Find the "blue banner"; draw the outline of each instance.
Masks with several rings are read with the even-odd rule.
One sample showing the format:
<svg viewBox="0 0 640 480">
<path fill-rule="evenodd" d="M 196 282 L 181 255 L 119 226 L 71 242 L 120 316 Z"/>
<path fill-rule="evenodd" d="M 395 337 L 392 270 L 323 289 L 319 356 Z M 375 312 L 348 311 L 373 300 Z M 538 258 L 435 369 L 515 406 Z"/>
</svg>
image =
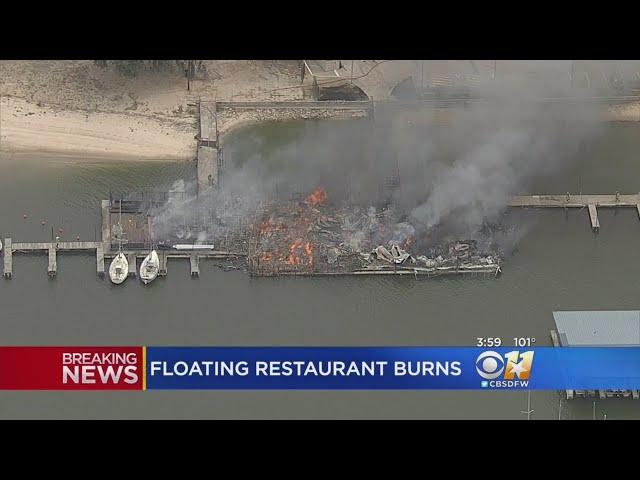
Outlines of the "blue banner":
<svg viewBox="0 0 640 480">
<path fill-rule="evenodd" d="M 532 347 L 528 348 L 506 347 L 489 349 L 466 347 L 146 347 L 146 389 L 438 389 L 455 390 L 459 389 L 604 390 L 614 389 L 629 390 L 640 389 L 640 347 L 587 348 L 583 347 Z"/>
</svg>

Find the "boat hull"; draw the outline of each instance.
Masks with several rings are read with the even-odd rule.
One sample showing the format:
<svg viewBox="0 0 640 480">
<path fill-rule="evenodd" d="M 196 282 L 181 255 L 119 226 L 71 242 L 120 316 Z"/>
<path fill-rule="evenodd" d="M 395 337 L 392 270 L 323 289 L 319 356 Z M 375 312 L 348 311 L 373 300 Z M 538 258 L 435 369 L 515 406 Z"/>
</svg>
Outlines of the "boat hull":
<svg viewBox="0 0 640 480">
<path fill-rule="evenodd" d="M 115 284 L 120 284 L 124 282 L 128 276 L 129 268 L 128 261 L 125 255 L 121 251 L 113 259 L 109 268 L 109 272 L 110 280 Z"/>
<path fill-rule="evenodd" d="M 156 279 L 159 271 L 159 258 L 156 251 L 154 249 L 143 261 L 140 268 L 140 277 L 144 284 L 147 284 L 151 282 Z"/>
</svg>

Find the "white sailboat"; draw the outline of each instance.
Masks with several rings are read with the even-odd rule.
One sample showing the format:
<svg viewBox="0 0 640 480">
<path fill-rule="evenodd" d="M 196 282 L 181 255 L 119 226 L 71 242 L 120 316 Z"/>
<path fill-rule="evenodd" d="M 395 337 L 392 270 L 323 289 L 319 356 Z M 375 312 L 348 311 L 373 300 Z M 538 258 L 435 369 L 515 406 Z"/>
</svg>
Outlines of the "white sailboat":
<svg viewBox="0 0 640 480">
<path fill-rule="evenodd" d="M 122 217 L 122 202 L 120 199 L 120 213 L 119 222 L 117 226 L 119 241 L 119 251 L 112 261 L 109 268 L 109 274 L 111 281 L 115 284 L 120 284 L 124 282 L 128 276 L 129 268 L 128 260 L 122 251 Z"/>
<path fill-rule="evenodd" d="M 157 253 L 153 246 L 151 226 L 151 221 L 149 216 L 147 220 L 149 228 L 149 238 L 151 251 L 145 258 L 142 263 L 140 269 L 140 277 L 145 285 L 155 280 L 158 274 L 159 270 L 159 258 Z"/>
<path fill-rule="evenodd" d="M 140 269 L 140 277 L 145 285 L 153 281 L 157 277 L 159 269 L 159 258 L 156 250 L 152 250 L 145 258 L 142 263 Z"/>
<path fill-rule="evenodd" d="M 129 270 L 129 266 L 128 261 L 125 255 L 120 250 L 112 261 L 112 262 L 109 268 L 109 273 L 111 281 L 115 284 L 119 284 L 123 283 L 126 279 L 128 275 Z"/>
</svg>

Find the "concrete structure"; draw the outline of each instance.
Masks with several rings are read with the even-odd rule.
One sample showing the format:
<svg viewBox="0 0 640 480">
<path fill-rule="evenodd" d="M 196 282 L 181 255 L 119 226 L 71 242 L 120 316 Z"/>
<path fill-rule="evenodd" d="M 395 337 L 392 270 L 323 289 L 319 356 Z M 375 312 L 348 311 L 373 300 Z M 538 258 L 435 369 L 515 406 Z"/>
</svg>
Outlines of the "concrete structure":
<svg viewBox="0 0 640 480">
<path fill-rule="evenodd" d="M 489 86 L 495 81 L 508 81 L 525 86 L 529 86 L 541 92 L 549 90 L 546 86 L 553 85 L 566 90 L 576 97 L 592 95 L 599 97 L 628 97 L 628 101 L 640 94 L 640 61 L 609 61 L 567 60 L 563 61 L 507 60 L 341 60 L 339 61 L 306 61 L 319 78 L 323 75 L 328 76 L 333 68 L 339 77 L 353 80 L 369 97 L 377 101 L 389 99 L 393 90 L 400 82 L 411 79 L 416 88 L 423 90 L 451 87 L 476 87 L 481 84 Z"/>
<path fill-rule="evenodd" d="M 558 335 L 559 345 L 564 347 L 571 346 L 595 347 L 600 346 L 614 346 L 618 347 L 633 346 L 640 346 L 640 311 L 562 311 L 553 313 Z"/>
<path fill-rule="evenodd" d="M 553 344 L 557 347 L 640 347 L 640 311 L 561 311 L 553 313 L 556 329 L 551 334 Z M 606 390 L 596 391 L 566 390 L 567 398 L 596 396 L 600 398 L 617 397 L 631 397 L 635 399 L 640 398 L 639 390 L 627 391 L 617 391 Z"/>
</svg>

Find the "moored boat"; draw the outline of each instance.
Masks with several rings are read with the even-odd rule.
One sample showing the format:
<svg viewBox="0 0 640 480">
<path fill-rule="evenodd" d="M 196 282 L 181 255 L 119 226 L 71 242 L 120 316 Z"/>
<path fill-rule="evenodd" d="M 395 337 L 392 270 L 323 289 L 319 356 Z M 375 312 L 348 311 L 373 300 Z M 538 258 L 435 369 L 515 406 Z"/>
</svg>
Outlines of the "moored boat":
<svg viewBox="0 0 640 480">
<path fill-rule="evenodd" d="M 145 258 L 142 263 L 140 269 L 140 277 L 144 284 L 147 284 L 153 281 L 157 277 L 159 269 L 159 258 L 156 250 L 152 250 Z"/>
<path fill-rule="evenodd" d="M 117 255 L 113 259 L 109 268 L 109 274 L 111 281 L 115 284 L 119 284 L 123 283 L 126 279 L 128 275 L 129 269 L 128 261 L 125 255 L 120 250 Z"/>
</svg>

